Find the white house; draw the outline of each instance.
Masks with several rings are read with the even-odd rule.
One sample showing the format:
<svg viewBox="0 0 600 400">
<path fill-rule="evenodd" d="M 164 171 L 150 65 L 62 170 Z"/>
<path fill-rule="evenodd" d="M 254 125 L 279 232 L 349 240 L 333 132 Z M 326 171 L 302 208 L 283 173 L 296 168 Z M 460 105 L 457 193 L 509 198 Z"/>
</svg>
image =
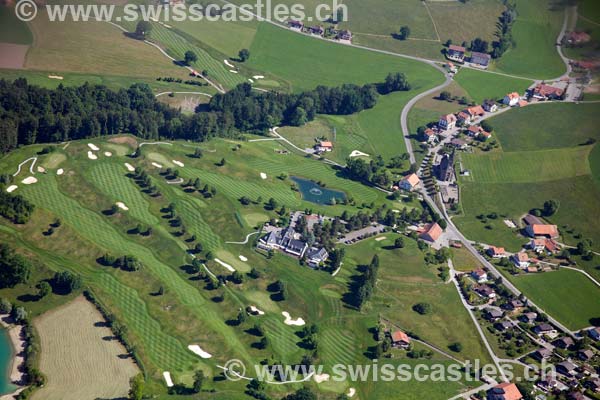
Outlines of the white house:
<svg viewBox="0 0 600 400">
<path fill-rule="evenodd" d="M 497 103 L 495 101 L 491 100 L 484 100 L 482 104 L 483 109 L 488 112 L 492 113 L 497 111 L 498 107 Z"/>
<path fill-rule="evenodd" d="M 503 100 L 503 104 L 507 105 L 512 107 L 513 106 L 517 105 L 520 99 L 520 95 L 516 92 L 513 92 L 506 95 Z"/>
<path fill-rule="evenodd" d="M 441 116 L 438 122 L 438 127 L 442 130 L 449 130 L 455 128 L 457 120 L 456 116 L 453 114 L 448 114 Z"/>
<path fill-rule="evenodd" d="M 412 174 L 407 176 L 398 183 L 398 187 L 403 190 L 408 191 L 412 191 L 420 182 L 420 180 L 418 176 L 414 173 Z"/>
<path fill-rule="evenodd" d="M 475 281 L 479 283 L 483 283 L 487 281 L 488 279 L 487 273 L 482 269 L 480 268 L 475 270 L 471 271 L 470 275 Z"/>
<path fill-rule="evenodd" d="M 526 252 L 522 251 L 517 253 L 516 253 L 512 256 L 512 260 L 513 262 L 518 268 L 525 269 L 530 265 L 529 257 Z"/>
</svg>

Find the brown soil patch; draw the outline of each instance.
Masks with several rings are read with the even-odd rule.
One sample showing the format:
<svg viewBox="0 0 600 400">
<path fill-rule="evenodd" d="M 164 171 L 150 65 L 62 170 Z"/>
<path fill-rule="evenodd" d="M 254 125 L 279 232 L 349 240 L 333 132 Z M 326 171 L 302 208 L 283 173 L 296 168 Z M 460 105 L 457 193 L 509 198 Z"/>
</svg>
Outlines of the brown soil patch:
<svg viewBox="0 0 600 400">
<path fill-rule="evenodd" d="M 117 144 L 126 144 L 133 148 L 137 148 L 137 141 L 135 138 L 127 136 L 122 136 L 120 137 L 115 137 L 108 140 L 109 142 Z"/>
<path fill-rule="evenodd" d="M 9 43 L 0 43 L 0 68 L 11 69 L 22 69 L 25 63 L 25 59 L 29 46 Z"/>
<path fill-rule="evenodd" d="M 588 86 L 584 89 L 584 93 L 590 93 L 595 94 L 600 93 L 600 85 L 590 85 L 592 86 Z"/>
</svg>

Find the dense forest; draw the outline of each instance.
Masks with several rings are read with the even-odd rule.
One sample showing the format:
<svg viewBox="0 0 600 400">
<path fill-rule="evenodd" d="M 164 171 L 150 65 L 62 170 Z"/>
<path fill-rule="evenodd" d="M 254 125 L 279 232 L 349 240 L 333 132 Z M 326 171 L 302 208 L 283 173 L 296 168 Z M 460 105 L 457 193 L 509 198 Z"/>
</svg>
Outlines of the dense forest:
<svg viewBox="0 0 600 400">
<path fill-rule="evenodd" d="M 288 125 L 300 126 L 313 119 L 316 114 L 349 114 L 373 107 L 376 103 L 378 95 L 400 90 L 410 90 L 410 85 L 402 73 L 389 74 L 383 83 L 359 86 L 348 84 L 332 88 L 320 86 L 311 91 L 295 94 L 267 93 L 254 91 L 250 84 L 241 84 L 227 93 L 215 95 L 208 105 L 200 106 L 193 115 L 184 115 L 179 111 L 157 101 L 149 86 L 142 84 L 135 84 L 128 88 L 114 91 L 104 86 L 87 84 L 77 87 L 66 87 L 61 84 L 55 89 L 48 89 L 28 84 L 26 79 L 21 78 L 14 81 L 0 80 L 0 155 L 20 145 L 65 141 L 110 134 L 129 133 L 147 139 L 184 139 L 196 141 L 203 141 L 215 136 L 232 137 L 241 132 L 264 133 L 273 126 Z"/>
</svg>

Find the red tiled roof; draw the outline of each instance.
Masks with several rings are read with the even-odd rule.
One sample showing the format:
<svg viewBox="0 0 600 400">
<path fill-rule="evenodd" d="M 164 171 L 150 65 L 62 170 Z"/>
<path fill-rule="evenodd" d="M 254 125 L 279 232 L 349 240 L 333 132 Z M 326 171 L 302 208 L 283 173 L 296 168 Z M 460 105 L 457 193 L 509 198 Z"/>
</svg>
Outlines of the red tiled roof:
<svg viewBox="0 0 600 400">
<path fill-rule="evenodd" d="M 392 340 L 394 343 L 401 342 L 410 343 L 410 339 L 407 334 L 402 331 L 398 330 L 398 331 L 393 332 L 391 336 Z"/>
<path fill-rule="evenodd" d="M 513 92 L 508 94 L 507 93 L 507 97 L 512 100 L 513 99 L 521 98 L 520 97 L 520 96 L 517 92 Z"/>
<path fill-rule="evenodd" d="M 420 181 L 419 176 L 418 178 L 417 174 L 414 173 L 404 178 L 403 181 L 404 181 L 408 182 L 411 186 L 412 187 L 416 186 Z"/>
<path fill-rule="evenodd" d="M 563 89 L 562 89 L 545 84 L 539 84 L 535 87 L 534 92 L 542 96 L 547 96 L 552 95 L 561 96 L 563 93 Z"/>
<path fill-rule="evenodd" d="M 447 122 L 455 122 L 456 120 L 456 116 L 453 114 L 445 114 L 447 115 L 443 115 L 439 118 L 445 120 Z"/>
<path fill-rule="evenodd" d="M 464 52 L 463 53 L 467 50 L 464 47 L 455 45 L 450 45 L 449 48 L 449 50 L 460 52 Z"/>
<path fill-rule="evenodd" d="M 493 255 L 501 255 L 505 254 L 505 249 L 502 247 L 490 246 L 490 248 L 489 248 Z"/>
<path fill-rule="evenodd" d="M 551 237 L 558 237 L 558 232 L 557 227 L 556 225 L 540 224 L 534 224 L 530 227 L 532 227 L 532 231 L 534 235 L 547 235 Z"/>
<path fill-rule="evenodd" d="M 333 146 L 333 145 L 331 141 L 323 141 L 319 143 L 321 147 L 332 148 Z"/>
<path fill-rule="evenodd" d="M 471 115 L 475 115 L 480 116 L 485 114 L 485 112 L 483 108 L 479 105 L 475 106 L 474 106 L 467 108 L 467 112 Z"/>
<path fill-rule="evenodd" d="M 516 257 L 519 262 L 525 262 L 529 261 L 529 257 L 526 252 L 522 251 L 517 253 L 516 252 Z"/>
<path fill-rule="evenodd" d="M 492 389 L 496 393 L 503 392 L 504 396 L 504 400 L 520 400 L 523 398 L 517 386 L 513 383 L 506 382 L 500 384 L 496 386 Z"/>
<path fill-rule="evenodd" d="M 427 236 L 434 241 L 435 241 L 440 237 L 443 232 L 442 228 L 436 223 L 432 223 L 425 227 L 425 229 L 421 236 Z"/>
</svg>

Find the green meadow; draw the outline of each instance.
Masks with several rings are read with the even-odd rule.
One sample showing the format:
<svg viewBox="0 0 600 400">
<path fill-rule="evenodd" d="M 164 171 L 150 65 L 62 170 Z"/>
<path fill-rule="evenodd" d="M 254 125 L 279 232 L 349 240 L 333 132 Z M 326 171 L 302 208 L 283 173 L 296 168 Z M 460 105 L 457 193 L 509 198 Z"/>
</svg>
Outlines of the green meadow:
<svg viewBox="0 0 600 400">
<path fill-rule="evenodd" d="M 13 7 L 2 5 L 0 8 L 0 42 L 27 45 L 33 44 L 33 36 L 26 23 L 18 19 L 15 14 Z"/>
<path fill-rule="evenodd" d="M 488 73 L 466 68 L 461 68 L 459 72 L 454 79 L 468 94 L 468 98 L 480 104 L 486 99 L 501 100 L 507 93 L 516 92 L 520 94 L 524 94 L 527 88 L 533 84 L 533 81 L 509 77 L 502 75 Z"/>
</svg>

